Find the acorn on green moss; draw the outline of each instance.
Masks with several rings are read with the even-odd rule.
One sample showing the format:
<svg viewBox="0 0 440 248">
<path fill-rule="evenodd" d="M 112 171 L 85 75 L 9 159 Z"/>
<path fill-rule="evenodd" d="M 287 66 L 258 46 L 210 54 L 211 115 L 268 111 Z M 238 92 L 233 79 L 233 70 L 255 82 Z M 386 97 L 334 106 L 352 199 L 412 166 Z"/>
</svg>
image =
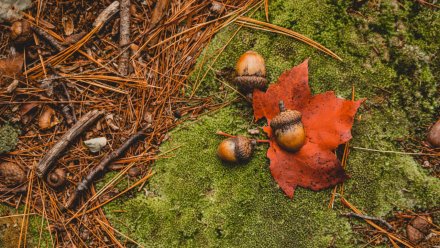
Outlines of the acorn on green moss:
<svg viewBox="0 0 440 248">
<path fill-rule="evenodd" d="M 440 118 L 430 129 L 428 133 L 427 139 L 431 146 L 435 148 L 436 148 L 440 147 Z"/>
<path fill-rule="evenodd" d="M 253 153 L 256 141 L 243 136 L 238 136 L 234 137 L 231 137 L 224 140 L 220 143 L 217 150 L 217 154 L 220 159 L 226 162 L 233 163 L 244 163 L 250 160 Z"/>
<path fill-rule="evenodd" d="M 234 82 L 238 87 L 242 91 L 248 93 L 252 93 L 255 88 L 263 90 L 267 86 L 266 71 L 265 63 L 264 59 L 261 55 L 256 52 L 252 51 L 248 51 L 241 55 L 236 65 L 236 76 Z"/>
<path fill-rule="evenodd" d="M 304 127 L 301 120 L 302 115 L 299 111 L 293 110 L 286 110 L 284 106 L 284 102 L 280 101 L 279 105 L 280 113 L 271 120 L 270 125 L 273 131 L 274 136 L 277 143 L 281 148 L 290 152 L 298 152 L 305 143 L 306 137 Z"/>
</svg>

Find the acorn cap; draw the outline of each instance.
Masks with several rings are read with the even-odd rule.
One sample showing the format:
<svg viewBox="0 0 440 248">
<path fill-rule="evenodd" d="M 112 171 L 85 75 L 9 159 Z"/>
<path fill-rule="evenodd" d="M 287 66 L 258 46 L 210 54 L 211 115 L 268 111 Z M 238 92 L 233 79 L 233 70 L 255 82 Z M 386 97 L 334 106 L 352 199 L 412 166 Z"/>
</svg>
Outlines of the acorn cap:
<svg viewBox="0 0 440 248">
<path fill-rule="evenodd" d="M 21 167 L 14 163 L 10 162 L 2 162 L 4 163 L 0 163 L 0 183 L 5 185 L 9 187 L 13 187 L 23 183 L 27 180 L 27 176 L 25 172 Z"/>
<path fill-rule="evenodd" d="M 234 83 L 243 91 L 247 91 L 245 92 L 251 91 L 256 88 L 260 89 L 262 90 L 266 88 L 267 83 L 267 79 L 263 77 L 257 76 L 238 76 L 234 79 Z"/>
<path fill-rule="evenodd" d="M 22 21 L 17 21 L 13 22 L 10 29 L 11 31 L 11 37 L 14 42 L 20 44 L 25 43 L 32 39 L 32 34 L 29 22 L 28 22 L 24 20 L 20 20 Z"/>
<path fill-rule="evenodd" d="M 239 162 L 244 162 L 250 159 L 251 155 L 252 157 L 253 149 L 254 149 L 252 141 L 250 139 L 243 136 L 237 136 L 233 138 L 236 143 L 235 150 L 236 157 Z"/>
<path fill-rule="evenodd" d="M 271 120 L 270 125 L 273 130 L 280 129 L 286 127 L 287 125 L 291 125 L 297 123 L 301 121 L 302 116 L 301 112 L 294 110 L 287 110 L 281 112 Z"/>
<path fill-rule="evenodd" d="M 56 168 L 56 169 L 48 174 L 47 179 L 47 183 L 53 188 L 57 188 L 63 186 L 66 182 L 66 171 L 62 168 Z"/>
</svg>

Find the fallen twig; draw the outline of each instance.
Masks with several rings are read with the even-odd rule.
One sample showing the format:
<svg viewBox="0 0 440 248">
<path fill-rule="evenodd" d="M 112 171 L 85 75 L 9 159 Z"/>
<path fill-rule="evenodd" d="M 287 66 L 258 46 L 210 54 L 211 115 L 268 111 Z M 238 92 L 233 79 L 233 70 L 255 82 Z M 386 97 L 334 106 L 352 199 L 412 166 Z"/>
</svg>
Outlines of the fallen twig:
<svg viewBox="0 0 440 248">
<path fill-rule="evenodd" d="M 15 194 L 19 193 L 23 193 L 27 191 L 27 186 L 28 188 L 27 184 L 25 184 L 23 185 L 18 187 L 12 188 L 8 188 L 0 187 L 0 193 L 6 193 L 4 194 L 11 193 Z"/>
<path fill-rule="evenodd" d="M 65 133 L 61 138 L 46 154 L 41 160 L 38 165 L 36 172 L 39 178 L 43 178 L 51 168 L 51 167 L 58 158 L 70 143 L 74 140 L 100 118 L 103 116 L 104 112 L 97 110 L 93 110 L 82 116 L 80 120 Z"/>
<path fill-rule="evenodd" d="M 66 118 L 68 124 L 76 123 L 77 122 L 77 118 L 75 112 L 74 105 L 72 104 L 70 95 L 66 86 L 64 82 L 61 82 L 61 85 L 67 98 L 68 104 L 62 106 L 62 111 L 64 115 Z M 62 100 L 64 99 L 60 99 L 58 100 Z"/>
<path fill-rule="evenodd" d="M 128 139 L 116 150 L 111 153 L 100 162 L 99 165 L 94 168 L 78 186 L 74 193 L 70 197 L 65 206 L 66 209 L 69 209 L 75 206 L 75 205 L 79 199 L 89 187 L 96 179 L 107 171 L 110 164 L 117 158 L 123 155 L 131 145 L 132 145 L 139 139 L 146 135 L 144 131 L 139 131 Z"/>
<path fill-rule="evenodd" d="M 118 12 L 119 8 L 119 3 L 118 1 L 114 1 L 114 2 L 101 12 L 95 20 L 93 24 L 94 27 L 97 27 L 102 25 L 112 16 Z"/>
<path fill-rule="evenodd" d="M 364 219 L 366 222 L 380 232 L 387 235 L 390 240 L 393 240 L 398 242 L 402 244 L 406 247 L 413 248 L 414 246 L 410 243 L 397 235 L 398 234 L 391 233 L 386 230 L 380 226 L 376 224 L 372 221 L 368 219 Z M 349 208 L 354 212 L 357 214 L 362 215 L 362 212 L 358 209 L 342 196 L 341 197 L 341 201 L 343 205 Z"/>
<path fill-rule="evenodd" d="M 130 0 L 121 0 L 120 11 L 120 39 L 119 44 L 121 51 L 123 51 L 120 57 L 119 58 L 119 64 L 118 69 L 120 74 L 125 75 L 127 75 L 129 70 L 129 62 L 128 64 L 130 50 L 125 48 L 130 44 L 130 4 L 131 6 Z"/>
<path fill-rule="evenodd" d="M 48 41 L 55 49 L 56 47 L 57 52 L 60 52 L 66 48 L 52 36 L 38 26 L 31 26 L 31 29 L 37 34 L 41 37 Z"/>
<path fill-rule="evenodd" d="M 366 219 L 378 222 L 382 224 L 388 228 L 390 230 L 394 230 L 393 226 L 386 221 L 380 218 L 366 215 L 354 213 L 347 213 L 342 215 L 349 217 L 354 217 L 364 219 Z"/>
</svg>

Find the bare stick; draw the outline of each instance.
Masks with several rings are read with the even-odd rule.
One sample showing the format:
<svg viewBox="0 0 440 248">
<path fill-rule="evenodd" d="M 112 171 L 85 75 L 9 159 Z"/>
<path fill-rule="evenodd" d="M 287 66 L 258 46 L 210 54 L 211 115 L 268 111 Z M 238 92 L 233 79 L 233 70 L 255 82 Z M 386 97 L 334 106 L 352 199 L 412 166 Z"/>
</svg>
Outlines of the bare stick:
<svg viewBox="0 0 440 248">
<path fill-rule="evenodd" d="M 119 8 L 119 3 L 118 1 L 114 1 L 114 2 L 101 12 L 95 20 L 93 24 L 94 27 L 96 27 L 100 26 L 106 22 L 112 16 L 118 12 Z"/>
<path fill-rule="evenodd" d="M 71 102 L 71 98 L 67 88 L 64 82 L 61 82 L 61 85 L 67 98 L 68 103 L 69 101 L 68 105 L 63 106 L 62 109 L 63 112 L 66 117 L 69 124 L 74 123 L 72 122 L 76 123 L 77 121 L 77 119 L 73 103 Z M 71 115 L 70 113 L 71 111 Z M 70 120 L 70 123 L 69 122 Z"/>
<path fill-rule="evenodd" d="M 59 52 L 65 49 L 65 47 L 53 37 L 45 31 L 39 27 L 35 26 L 31 26 L 31 29 L 37 34 L 46 40 Z"/>
<path fill-rule="evenodd" d="M 51 168 L 51 167 L 58 158 L 67 147 L 70 144 L 82 133 L 103 116 L 104 112 L 97 110 L 93 110 L 80 117 L 82 118 L 66 132 L 61 138 L 46 154 L 40 161 L 37 167 L 36 174 L 37 172 L 38 177 L 43 178 Z"/>
<path fill-rule="evenodd" d="M 388 228 L 390 230 L 394 230 L 393 226 L 384 220 L 380 218 L 371 216 L 364 215 L 360 214 L 352 213 L 343 214 L 343 215 L 349 217 L 354 217 L 364 219 L 375 221 L 376 221 L 382 224 Z"/>
<path fill-rule="evenodd" d="M 127 151 L 129 147 L 133 145 L 136 141 L 145 136 L 145 131 L 139 131 L 133 135 L 128 139 L 116 150 L 111 153 L 102 160 L 101 161 L 98 166 L 97 166 L 91 171 L 89 173 L 82 181 L 77 187 L 75 191 L 71 196 L 65 205 L 65 209 L 73 208 L 77 202 L 84 194 L 95 180 L 104 174 L 108 170 L 111 163 L 117 158 L 123 155 Z"/>
<path fill-rule="evenodd" d="M 23 193 L 27 191 L 27 184 L 25 184 L 23 185 L 18 187 L 12 188 L 6 188 L 0 187 L 0 193 L 6 193 L 4 194 L 10 193 L 15 194 L 19 193 Z"/>
<path fill-rule="evenodd" d="M 118 69 L 120 74 L 125 75 L 127 75 L 129 70 L 129 62 L 128 64 L 130 50 L 129 49 L 125 49 L 130 42 L 130 4 L 131 6 L 130 0 L 121 0 L 120 11 L 120 39 L 119 44 L 121 51 L 123 51 L 119 59 L 119 64 Z"/>
<path fill-rule="evenodd" d="M 226 133 L 222 131 L 217 131 L 216 134 L 219 135 L 224 136 L 229 138 L 233 138 L 236 137 L 236 136 Z M 254 140 L 255 142 L 260 143 L 268 143 L 271 141 L 267 140 Z"/>
</svg>

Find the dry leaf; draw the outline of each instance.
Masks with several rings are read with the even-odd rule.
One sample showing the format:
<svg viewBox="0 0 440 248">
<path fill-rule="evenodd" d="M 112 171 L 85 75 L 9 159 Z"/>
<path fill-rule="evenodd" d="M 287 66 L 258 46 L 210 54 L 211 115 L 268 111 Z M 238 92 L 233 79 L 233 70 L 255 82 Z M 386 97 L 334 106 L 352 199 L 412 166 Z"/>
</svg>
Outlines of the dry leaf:
<svg viewBox="0 0 440 248">
<path fill-rule="evenodd" d="M 2 76 L 13 77 L 21 73 L 24 61 L 23 54 L 19 53 L 16 53 L 16 54 L 10 57 L 4 59 L 0 59 L 0 77 Z"/>
<path fill-rule="evenodd" d="M 38 121 L 39 127 L 42 130 L 46 130 L 51 128 L 60 123 L 58 118 L 57 118 L 55 110 L 48 106 L 45 106 L 40 116 Z"/>
<path fill-rule="evenodd" d="M 270 86 L 266 92 L 255 90 L 253 96 L 253 103 L 254 115 L 257 120 L 265 117 L 269 123 L 279 112 L 278 101 L 283 100 L 287 109 L 299 110 L 302 114 L 302 120 L 306 133 L 306 142 L 299 152 L 293 153 L 288 152 L 280 148 L 274 140 L 270 126 L 266 126 L 264 130 L 270 138 L 270 146 L 267 155 L 270 160 L 270 169 L 273 176 L 281 188 L 289 197 L 293 197 L 295 188 L 299 186 L 311 189 L 316 191 L 334 186 L 348 178 L 334 152 L 337 147 L 351 139 L 351 129 L 357 109 L 364 100 L 354 101 L 337 98 L 333 92 L 327 92 L 313 96 L 308 85 L 308 59 L 301 64 L 282 74 L 277 83 Z"/>
<path fill-rule="evenodd" d="M 36 103 L 23 103 L 25 104 L 21 105 L 19 112 L 18 112 L 21 122 L 26 125 L 28 123 L 34 118 L 40 105 Z"/>
</svg>

